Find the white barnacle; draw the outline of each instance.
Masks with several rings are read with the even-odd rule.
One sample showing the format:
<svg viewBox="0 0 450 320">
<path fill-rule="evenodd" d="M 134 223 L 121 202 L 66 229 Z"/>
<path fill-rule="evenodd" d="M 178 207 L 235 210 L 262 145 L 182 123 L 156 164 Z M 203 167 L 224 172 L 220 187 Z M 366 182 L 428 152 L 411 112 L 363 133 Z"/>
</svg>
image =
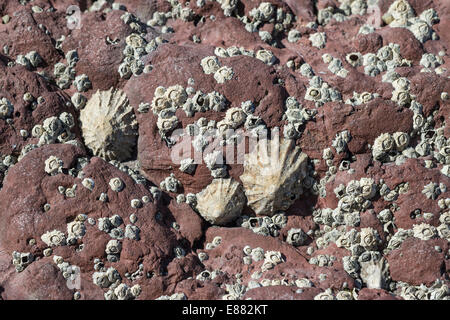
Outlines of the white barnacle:
<svg viewBox="0 0 450 320">
<path fill-rule="evenodd" d="M 407 133 L 401 132 L 395 132 L 393 135 L 393 140 L 394 138 L 396 148 L 398 151 L 402 151 L 408 147 L 409 143 L 409 136 Z"/>
<path fill-rule="evenodd" d="M 337 133 L 335 138 L 332 142 L 332 145 L 335 149 L 337 153 L 341 153 L 347 150 L 347 144 L 351 139 L 350 132 L 349 134 L 348 130 L 345 130 Z"/>
<path fill-rule="evenodd" d="M 230 124 L 233 129 L 235 129 L 242 125 L 245 122 L 246 118 L 246 114 L 241 108 L 235 107 L 227 110 L 225 117 L 225 121 Z"/>
<path fill-rule="evenodd" d="M 409 104 L 411 101 L 413 97 L 411 95 L 409 91 L 403 90 L 395 90 L 392 92 L 392 96 L 391 100 L 395 102 L 400 106 L 404 106 Z"/>
<path fill-rule="evenodd" d="M 86 228 L 83 222 L 81 221 L 74 221 L 66 225 L 67 226 L 68 238 L 81 238 L 85 235 L 86 229 Z"/>
<path fill-rule="evenodd" d="M 124 184 L 122 180 L 118 177 L 116 177 L 111 179 L 110 178 L 109 185 L 110 187 L 113 191 L 118 192 L 122 191 L 124 186 Z"/>
<path fill-rule="evenodd" d="M 32 67 L 30 62 L 26 56 L 19 54 L 16 58 L 16 63 L 23 66 L 27 69 L 30 70 L 31 68 Z"/>
<path fill-rule="evenodd" d="M 92 191 L 95 185 L 95 183 L 93 179 L 91 178 L 86 178 L 82 180 L 82 184 L 83 186 L 91 191 Z"/>
<path fill-rule="evenodd" d="M 177 193 L 178 187 L 181 186 L 181 182 L 175 178 L 174 174 L 172 173 L 170 176 L 165 178 L 160 184 L 160 188 L 163 190 L 174 193 Z"/>
<path fill-rule="evenodd" d="M 76 109 L 80 110 L 84 108 L 87 102 L 87 98 L 83 95 L 77 92 L 71 97 L 71 100 Z"/>
<path fill-rule="evenodd" d="M 214 51 L 214 53 L 216 56 L 224 58 L 229 57 L 229 55 L 226 49 L 225 49 L 221 47 L 216 47 Z"/>
<path fill-rule="evenodd" d="M 280 263 L 284 262 L 284 260 L 280 252 L 278 251 L 266 251 L 264 255 L 264 257 L 265 261 L 269 261 L 274 265 L 280 264 Z"/>
<path fill-rule="evenodd" d="M 187 158 L 180 161 L 180 165 L 179 170 L 185 173 L 189 174 L 193 174 L 193 173 L 195 170 L 197 165 L 194 163 L 194 159 L 188 158 Z"/>
<path fill-rule="evenodd" d="M 307 234 L 301 229 L 300 229 L 293 228 L 289 230 L 288 233 L 286 241 L 290 244 L 294 246 L 300 246 L 304 244 L 307 239 Z"/>
<path fill-rule="evenodd" d="M 263 49 L 256 51 L 255 59 L 256 58 L 262 61 L 266 64 L 269 65 L 273 65 L 277 60 L 277 59 L 273 54 L 271 51 Z"/>
<path fill-rule="evenodd" d="M 179 120 L 175 115 L 172 116 L 167 118 L 159 117 L 158 118 L 157 122 L 157 126 L 160 132 L 165 134 L 170 132 L 176 128 L 178 126 Z"/>
<path fill-rule="evenodd" d="M 218 82 L 216 83 L 222 84 L 226 82 L 227 81 L 232 79 L 234 75 L 234 72 L 232 68 L 227 66 L 224 66 L 220 68 L 214 73 L 214 79 Z"/>
<path fill-rule="evenodd" d="M 293 43 L 297 42 L 301 37 L 301 33 L 298 30 L 292 29 L 288 32 L 288 42 Z"/>
<path fill-rule="evenodd" d="M 113 228 L 113 224 L 112 226 L 110 219 L 106 218 L 99 218 L 98 221 L 98 225 L 97 225 L 99 230 L 106 232 L 111 232 L 109 231 Z"/>
<path fill-rule="evenodd" d="M 181 106 L 186 102 L 187 98 L 187 94 L 185 88 L 184 88 L 180 85 L 175 85 L 167 88 L 164 93 L 164 97 L 169 101 L 171 102 L 173 106 L 177 107 Z"/>
<path fill-rule="evenodd" d="M 438 57 L 431 53 L 424 53 L 420 61 L 420 64 L 426 68 L 435 68 L 437 67 L 443 63 L 442 58 Z"/>
<path fill-rule="evenodd" d="M 134 208 L 140 208 L 142 205 L 142 203 L 140 199 L 132 199 L 130 202 L 131 207 Z"/>
<path fill-rule="evenodd" d="M 137 226 L 131 225 L 126 225 L 125 230 L 125 237 L 132 240 L 140 240 L 140 230 Z"/>
<path fill-rule="evenodd" d="M 66 238 L 64 234 L 60 231 L 56 230 L 52 230 L 47 232 L 41 236 L 42 241 L 48 245 L 49 246 L 56 246 L 65 245 L 66 243 Z"/>
<path fill-rule="evenodd" d="M 214 111 L 222 111 L 225 109 L 227 102 L 226 98 L 221 94 L 215 91 L 208 93 L 206 99 L 207 99 L 209 104 L 209 108 Z"/>
<path fill-rule="evenodd" d="M 222 238 L 219 236 L 217 236 L 213 238 L 212 243 L 215 247 L 219 246 L 222 242 Z"/>
<path fill-rule="evenodd" d="M 311 78 L 315 75 L 314 74 L 312 67 L 309 64 L 305 63 L 300 66 L 300 70 L 299 68 L 301 74 L 306 77 Z"/>
<path fill-rule="evenodd" d="M 442 213 L 439 218 L 439 221 L 443 224 L 450 225 L 450 211 L 448 211 L 443 213 Z"/>
<path fill-rule="evenodd" d="M 383 133 L 375 139 L 374 144 L 372 150 L 372 154 L 375 160 L 382 160 L 386 155 L 390 151 L 395 148 L 395 141 L 392 136 L 388 133 Z"/>
<path fill-rule="evenodd" d="M 408 28 L 421 43 L 423 43 L 432 38 L 433 34 L 433 30 L 426 22 L 419 19 Z"/>
<path fill-rule="evenodd" d="M 376 193 L 376 186 L 373 179 L 371 178 L 361 178 L 360 181 L 360 192 L 361 196 L 365 199 L 370 199 L 374 197 Z"/>
<path fill-rule="evenodd" d="M 50 175 L 54 175 L 59 173 L 62 172 L 63 161 L 55 156 L 50 156 L 49 158 L 45 160 L 45 172 Z"/>
<path fill-rule="evenodd" d="M 366 227 L 368 228 L 362 228 L 360 232 L 360 245 L 366 249 L 367 250 L 371 250 L 375 249 L 378 243 L 378 235 L 376 230 L 370 227 Z"/>
<path fill-rule="evenodd" d="M 331 289 L 326 289 L 325 291 L 318 294 L 314 297 L 314 300 L 335 300 L 335 298 L 333 294 L 332 293 Z"/>
<path fill-rule="evenodd" d="M 0 98 L 0 119 L 4 119 L 9 118 L 12 114 L 14 110 L 14 108 L 10 101 L 4 97 Z"/>
<path fill-rule="evenodd" d="M 221 66 L 219 61 L 218 61 L 217 57 L 213 56 L 208 56 L 204 58 L 203 58 L 200 63 L 201 67 L 202 67 L 205 74 L 214 74 Z"/>
<path fill-rule="evenodd" d="M 425 185 L 423 191 L 422 189 L 422 193 L 429 199 L 431 199 L 435 200 L 441 192 L 441 191 L 438 184 L 436 183 L 430 182 L 429 184 Z"/>
<path fill-rule="evenodd" d="M 107 243 L 105 251 L 108 255 L 115 255 L 120 254 L 121 250 L 122 250 L 122 246 L 121 242 L 115 239 L 112 239 Z"/>
<path fill-rule="evenodd" d="M 310 35 L 309 39 L 311 43 L 311 45 L 320 49 L 324 48 L 326 43 L 326 34 L 323 32 L 318 32 L 311 35 Z"/>
<path fill-rule="evenodd" d="M 422 240 L 428 240 L 433 238 L 437 236 L 437 232 L 435 227 L 425 223 L 421 223 L 423 224 L 413 225 L 413 236 Z"/>
<path fill-rule="evenodd" d="M 256 262 L 264 259 L 264 250 L 262 248 L 258 247 L 253 249 L 252 248 L 251 255 L 252 259 Z"/>
<path fill-rule="evenodd" d="M 145 39 L 140 36 L 140 35 L 136 33 L 133 33 L 128 36 L 125 39 L 126 44 L 131 47 L 134 48 L 144 47 L 146 44 L 146 43 Z"/>
<path fill-rule="evenodd" d="M 76 77 L 73 83 L 76 88 L 77 88 L 78 92 L 84 92 L 88 90 L 92 87 L 92 84 L 87 75 L 83 74 Z"/>
<path fill-rule="evenodd" d="M 246 245 L 243 249 L 243 251 L 245 255 L 250 256 L 252 252 L 252 248 L 248 245 Z"/>
<path fill-rule="evenodd" d="M 94 155 L 99 156 L 107 160 L 115 160 L 122 161 L 128 159 L 131 155 L 136 144 L 137 136 L 137 122 L 132 108 L 129 104 L 128 99 L 123 91 L 111 88 L 109 91 L 97 91 L 88 101 L 84 109 L 80 111 L 80 117 L 82 133 L 87 147 Z"/>
</svg>

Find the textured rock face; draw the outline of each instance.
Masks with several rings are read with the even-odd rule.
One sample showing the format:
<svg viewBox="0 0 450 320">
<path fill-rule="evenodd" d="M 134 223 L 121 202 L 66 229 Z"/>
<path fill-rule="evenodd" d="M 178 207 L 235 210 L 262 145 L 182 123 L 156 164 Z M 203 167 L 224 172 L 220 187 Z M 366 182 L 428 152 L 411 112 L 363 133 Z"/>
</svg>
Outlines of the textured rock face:
<svg viewBox="0 0 450 320">
<path fill-rule="evenodd" d="M 0 1 L 0 300 L 31 299 L 119 299 L 402 300 L 450 300 L 450 125 L 449 4 L 447 0 L 366 0 L 240 0 L 172 1 L 160 0 L 80 1 L 71 0 Z M 77 11 L 70 17 L 67 10 L 72 4 Z"/>
</svg>

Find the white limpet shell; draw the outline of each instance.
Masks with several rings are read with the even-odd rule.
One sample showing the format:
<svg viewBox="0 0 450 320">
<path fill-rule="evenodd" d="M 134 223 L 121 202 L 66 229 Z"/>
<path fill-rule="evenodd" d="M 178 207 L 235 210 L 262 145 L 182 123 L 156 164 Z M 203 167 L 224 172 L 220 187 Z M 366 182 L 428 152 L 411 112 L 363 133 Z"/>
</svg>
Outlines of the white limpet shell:
<svg viewBox="0 0 450 320">
<path fill-rule="evenodd" d="M 106 91 L 98 91 L 90 98 L 85 107 L 80 112 L 80 117 L 82 132 L 87 147 L 95 155 L 103 158 L 108 161 L 113 160 L 123 161 L 131 157 L 136 144 L 138 132 L 137 127 L 138 125 L 132 108 L 129 104 L 128 99 L 123 91 L 112 88 Z"/>
<path fill-rule="evenodd" d="M 245 155 L 244 166 L 244 173 L 240 176 L 248 201 L 248 205 L 254 210 L 256 214 L 273 216 L 276 212 L 287 210 L 302 192 L 302 188 L 301 183 L 306 174 L 307 155 L 301 152 L 301 149 L 295 145 L 295 140 L 282 139 L 279 144 L 274 140 L 270 141 L 266 140 L 261 140 L 257 145 L 253 151 Z"/>
<path fill-rule="evenodd" d="M 213 224 L 218 225 L 224 225 L 236 219 L 241 213 L 246 199 L 242 187 L 238 182 L 231 178 L 229 179 L 223 179 L 215 179 L 203 190 L 197 194 L 197 209 L 203 218 Z"/>
</svg>

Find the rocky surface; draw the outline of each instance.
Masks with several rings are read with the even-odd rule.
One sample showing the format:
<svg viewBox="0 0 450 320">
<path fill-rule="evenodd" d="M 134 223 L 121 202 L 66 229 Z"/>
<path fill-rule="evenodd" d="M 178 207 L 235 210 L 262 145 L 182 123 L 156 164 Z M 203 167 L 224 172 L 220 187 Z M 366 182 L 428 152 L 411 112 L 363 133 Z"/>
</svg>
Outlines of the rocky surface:
<svg viewBox="0 0 450 320">
<path fill-rule="evenodd" d="M 0 1 L 0 264 L 0 299 L 125 300 L 167 299 L 362 300 L 450 300 L 450 128 L 449 34 L 450 8 L 447 0 L 322 0 L 316 1 L 264 0 L 187 0 L 59 1 L 36 0 L 32 1 Z M 282 141 L 288 152 L 271 145 L 253 143 L 268 131 L 270 141 Z M 126 140 L 126 152 L 117 152 L 117 143 L 126 135 L 135 137 Z M 81 111 L 92 96 L 115 97 L 91 102 L 85 114 Z M 256 161 L 247 155 L 271 155 L 270 162 Z M 102 151 L 91 147 L 96 134 Z M 114 88 L 117 95 L 97 95 Z M 96 103 L 101 100 L 103 111 L 95 113 Z M 99 117 L 99 121 L 80 120 Z"/>
</svg>

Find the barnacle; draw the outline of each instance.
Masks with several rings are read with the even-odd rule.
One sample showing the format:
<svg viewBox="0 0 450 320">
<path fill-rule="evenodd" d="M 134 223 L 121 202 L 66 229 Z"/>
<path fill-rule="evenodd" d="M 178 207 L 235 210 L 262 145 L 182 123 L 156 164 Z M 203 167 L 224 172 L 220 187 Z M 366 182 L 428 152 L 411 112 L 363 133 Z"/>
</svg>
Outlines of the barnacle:
<svg viewBox="0 0 450 320">
<path fill-rule="evenodd" d="M 227 110 L 225 117 L 225 121 L 230 124 L 233 129 L 237 128 L 242 125 L 245 122 L 246 118 L 246 114 L 241 108 L 235 107 Z"/>
<path fill-rule="evenodd" d="M 257 8 L 253 8 L 250 12 L 250 16 L 255 18 L 257 20 L 265 22 L 270 20 L 273 16 L 275 13 L 275 9 L 273 5 L 271 3 L 267 2 L 261 2 L 259 6 Z"/>
<path fill-rule="evenodd" d="M 326 43 L 326 34 L 323 32 L 318 32 L 311 35 L 310 34 L 309 40 L 311 41 L 311 45 L 320 49 L 324 48 Z"/>
<path fill-rule="evenodd" d="M 302 192 L 301 182 L 306 174 L 306 169 L 307 155 L 301 152 L 300 148 L 296 147 L 293 140 L 282 139 L 279 143 L 277 140 L 260 140 L 254 150 L 250 153 L 245 155 L 244 166 L 244 171 L 240 178 L 243 183 L 244 189 L 248 200 L 248 204 L 257 214 L 272 215 L 279 211 L 287 210 Z"/>
<path fill-rule="evenodd" d="M 302 229 L 297 229 L 293 228 L 289 230 L 288 233 L 286 241 L 290 244 L 294 246 L 300 246 L 304 244 L 307 239 L 307 235 L 306 234 Z"/>
<path fill-rule="evenodd" d="M 351 140 L 351 136 L 348 130 L 345 130 L 337 133 L 335 138 L 332 143 L 332 145 L 336 150 L 337 153 L 341 153 L 347 150 L 347 143 Z"/>
<path fill-rule="evenodd" d="M 292 29 L 288 32 L 288 42 L 293 43 L 297 42 L 301 37 L 301 33 L 298 30 Z"/>
<path fill-rule="evenodd" d="M 30 253 L 23 253 L 15 251 L 13 251 L 12 254 L 12 264 L 15 266 L 16 272 L 21 272 L 30 264 L 34 261 L 34 256 Z"/>
<path fill-rule="evenodd" d="M 220 68 L 214 73 L 214 79 L 218 82 L 216 83 L 222 84 L 229 80 L 231 80 L 234 75 L 234 72 L 232 68 L 227 66 L 224 66 Z"/>
<path fill-rule="evenodd" d="M 353 52 L 346 55 L 346 59 L 348 63 L 354 67 L 357 67 L 363 64 L 363 59 L 361 53 L 357 52 Z"/>
<path fill-rule="evenodd" d="M 108 161 L 113 160 L 123 161 L 131 157 L 136 144 L 137 128 L 137 122 L 132 108 L 129 104 L 127 97 L 123 91 L 111 88 L 109 91 L 97 91 L 88 101 L 84 109 L 80 111 L 80 119 L 82 127 L 82 132 L 87 148 L 92 151 L 94 155 L 99 156 Z"/>
<path fill-rule="evenodd" d="M 86 229 L 84 223 L 80 221 L 73 221 L 67 225 L 68 238 L 79 238 L 83 237 L 86 231 Z"/>
<path fill-rule="evenodd" d="M 118 192 L 122 191 L 123 187 L 124 187 L 124 183 L 123 182 L 120 178 L 116 177 L 114 178 L 113 178 L 109 181 L 109 185 L 112 190 L 116 192 Z"/>
<path fill-rule="evenodd" d="M 312 68 L 309 64 L 305 63 L 300 66 L 300 73 L 304 76 L 310 78 L 314 76 L 314 73 Z"/>
<path fill-rule="evenodd" d="M 428 199 L 432 199 L 435 200 L 441 192 L 439 185 L 436 183 L 430 182 L 429 184 L 425 185 L 422 191 L 422 192 Z"/>
<path fill-rule="evenodd" d="M 409 3 L 405 0 L 398 0 L 393 2 L 389 8 L 387 12 L 382 18 L 385 23 L 394 26 L 398 27 L 406 25 L 409 18 L 415 17 L 414 11 Z"/>
<path fill-rule="evenodd" d="M 60 172 L 61 172 L 62 167 L 64 162 L 55 156 L 50 156 L 49 158 L 45 160 L 45 172 L 51 175 L 54 175 Z"/>
<path fill-rule="evenodd" d="M 105 251 L 108 255 L 115 255 L 120 254 L 120 253 L 122 249 L 122 245 L 120 241 L 113 239 L 107 243 Z"/>
<path fill-rule="evenodd" d="M 93 179 L 89 178 L 86 178 L 82 180 L 82 185 L 91 191 L 92 191 L 95 185 L 95 183 Z"/>
<path fill-rule="evenodd" d="M 167 88 L 164 92 L 164 97 L 173 104 L 171 105 L 177 107 L 184 105 L 183 104 L 186 102 L 187 98 L 187 94 L 185 89 L 180 85 L 175 85 Z M 155 92 L 156 94 L 156 89 Z"/>
<path fill-rule="evenodd" d="M 52 230 L 54 231 L 49 231 L 42 235 L 41 237 L 42 241 L 48 245 L 49 246 L 56 246 L 65 245 L 66 241 L 66 238 L 63 232 L 56 230 Z"/>
<path fill-rule="evenodd" d="M 172 173 L 170 176 L 165 178 L 160 184 L 160 188 L 163 190 L 174 193 L 177 193 L 178 187 L 181 186 L 181 182 L 175 178 L 174 174 Z"/>
<path fill-rule="evenodd" d="M 220 68 L 220 64 L 216 56 L 207 56 L 201 60 L 201 65 L 205 74 L 213 74 Z"/>
<path fill-rule="evenodd" d="M 83 74 L 76 77 L 73 83 L 79 92 L 83 92 L 89 90 L 92 86 L 92 84 L 87 75 Z"/>
<path fill-rule="evenodd" d="M 428 240 L 434 238 L 437 234 L 436 229 L 435 227 L 425 223 L 421 223 L 423 224 L 413 225 L 413 236 L 422 240 Z"/>
<path fill-rule="evenodd" d="M 140 208 L 142 205 L 142 203 L 140 199 L 132 199 L 130 202 L 131 207 L 134 208 Z"/>
<path fill-rule="evenodd" d="M 165 134 L 175 129 L 177 126 L 179 122 L 179 120 L 174 114 L 173 116 L 167 117 L 167 118 L 159 116 L 157 122 L 157 126 L 160 132 Z"/>
<path fill-rule="evenodd" d="M 10 101 L 4 97 L 2 98 L 0 98 L 0 119 L 4 119 L 9 118 L 12 114 L 14 110 L 14 108 Z"/>
<path fill-rule="evenodd" d="M 372 156 L 373 154 L 374 159 L 379 160 L 383 159 L 384 156 L 393 149 L 394 149 L 396 145 L 394 140 L 392 136 L 388 133 L 383 133 L 375 139 L 372 151 Z"/>
<path fill-rule="evenodd" d="M 277 59 L 273 54 L 273 53 L 268 50 L 262 49 L 256 52 L 255 58 L 256 58 L 262 61 L 266 64 L 269 65 L 273 65 L 277 60 Z"/>
<path fill-rule="evenodd" d="M 240 215 L 246 200 L 241 186 L 238 182 L 231 178 L 230 179 L 226 179 L 218 178 L 220 179 L 215 179 L 203 190 L 197 194 L 197 204 L 196 208 L 204 219 L 213 224 L 220 225 L 224 225 L 236 219 Z"/>
<path fill-rule="evenodd" d="M 306 92 L 305 97 L 306 100 L 313 101 L 317 101 L 321 100 L 321 91 L 317 89 L 318 88 L 308 87 Z"/>
<path fill-rule="evenodd" d="M 407 133 L 401 132 L 396 132 L 393 134 L 393 138 L 395 142 L 396 148 L 398 151 L 402 151 L 408 147 L 409 143 L 409 136 Z"/>
<path fill-rule="evenodd" d="M 264 259 L 264 250 L 262 248 L 258 247 L 253 249 L 252 248 L 251 255 L 252 259 L 256 262 Z"/>
<path fill-rule="evenodd" d="M 333 294 L 332 293 L 331 289 L 326 289 L 325 291 L 318 294 L 314 297 L 314 300 L 335 300 L 335 298 Z"/>
<path fill-rule="evenodd" d="M 409 28 L 409 29 L 419 41 L 423 43 L 432 38 L 433 32 L 433 30 L 426 22 L 419 20 L 418 21 L 412 24 Z"/>
<path fill-rule="evenodd" d="M 35 68 L 41 65 L 43 61 L 42 57 L 40 56 L 38 52 L 34 51 L 29 51 L 25 56 L 28 60 L 30 62 L 31 66 Z"/>
<path fill-rule="evenodd" d="M 376 248 L 378 240 L 378 236 L 377 231 L 370 227 L 366 228 L 362 228 L 360 234 L 360 244 L 367 250 L 371 250 Z"/>
</svg>

